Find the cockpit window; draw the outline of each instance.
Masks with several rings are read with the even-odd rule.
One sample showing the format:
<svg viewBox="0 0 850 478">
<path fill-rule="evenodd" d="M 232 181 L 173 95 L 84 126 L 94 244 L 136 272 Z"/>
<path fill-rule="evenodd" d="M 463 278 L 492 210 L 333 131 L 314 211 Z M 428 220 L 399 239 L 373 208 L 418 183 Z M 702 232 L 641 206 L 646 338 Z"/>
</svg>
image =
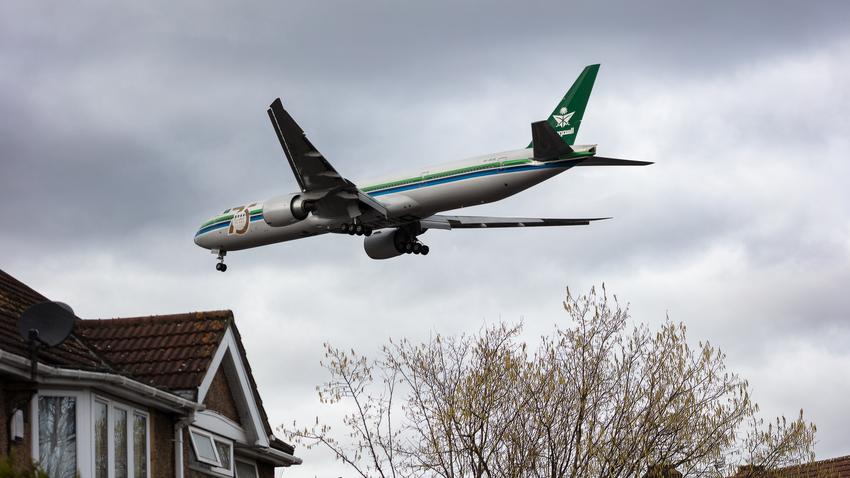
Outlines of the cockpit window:
<svg viewBox="0 0 850 478">
<path fill-rule="evenodd" d="M 229 207 L 228 209 L 224 210 L 222 214 L 226 214 L 230 212 L 231 210 Z"/>
</svg>

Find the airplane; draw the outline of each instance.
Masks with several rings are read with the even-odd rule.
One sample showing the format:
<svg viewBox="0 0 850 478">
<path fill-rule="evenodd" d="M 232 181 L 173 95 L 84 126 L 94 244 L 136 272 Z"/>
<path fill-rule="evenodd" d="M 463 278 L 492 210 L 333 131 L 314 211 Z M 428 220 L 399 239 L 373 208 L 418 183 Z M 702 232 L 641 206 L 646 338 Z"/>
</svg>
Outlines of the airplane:
<svg viewBox="0 0 850 478">
<path fill-rule="evenodd" d="M 457 229 L 588 225 L 592 222 L 611 218 L 539 218 L 463 216 L 438 214 L 447 211 L 497 201 L 511 196 L 576 166 L 645 166 L 652 162 L 596 156 L 597 145 L 574 145 L 600 64 L 585 68 L 548 118 L 531 124 L 532 141 L 526 148 L 489 154 L 457 162 L 429 167 L 380 179 L 354 182 L 342 176 L 309 141 L 301 128 L 284 108 L 279 98 L 272 103 L 267 112 L 299 187 L 300 191 L 274 197 L 263 202 L 253 202 L 229 208 L 204 222 L 195 235 L 193 242 L 217 255 L 216 270 L 227 271 L 224 256 L 229 252 L 330 233 L 365 236 L 363 249 L 371 259 L 387 259 L 405 254 L 427 255 L 431 249 L 417 238 L 430 229 L 447 230 Z"/>
</svg>

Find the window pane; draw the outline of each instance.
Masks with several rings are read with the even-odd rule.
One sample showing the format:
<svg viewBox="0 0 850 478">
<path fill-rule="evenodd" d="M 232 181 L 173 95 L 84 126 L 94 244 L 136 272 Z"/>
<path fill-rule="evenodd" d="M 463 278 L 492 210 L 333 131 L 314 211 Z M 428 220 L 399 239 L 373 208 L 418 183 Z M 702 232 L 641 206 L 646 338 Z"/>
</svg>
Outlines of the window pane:
<svg viewBox="0 0 850 478">
<path fill-rule="evenodd" d="M 231 447 L 229 444 L 225 443 L 215 440 L 215 444 L 220 460 L 221 464 L 221 468 L 231 470 Z"/>
<path fill-rule="evenodd" d="M 199 459 L 207 460 L 218 463 L 218 462 L 211 438 L 191 431 L 193 441 L 195 444 L 197 454 Z"/>
<path fill-rule="evenodd" d="M 238 461 L 236 463 L 236 478 L 257 478 L 256 468 L 251 464 L 246 463 Z"/>
<path fill-rule="evenodd" d="M 76 473 L 76 399 L 72 397 L 47 397 L 41 396 L 38 401 L 39 427 L 39 463 L 51 478 L 74 478 Z"/>
<path fill-rule="evenodd" d="M 147 478 L 147 417 L 139 414 L 134 414 L 134 478 Z"/>
<path fill-rule="evenodd" d="M 115 467 L 115 478 L 127 478 L 128 471 L 127 462 L 128 457 L 127 448 L 127 411 L 121 409 L 115 408 L 114 425 L 114 445 Z"/>
<path fill-rule="evenodd" d="M 95 422 L 94 426 L 95 444 L 95 478 L 107 478 L 108 474 L 108 453 L 107 410 L 107 404 L 95 401 Z"/>
</svg>

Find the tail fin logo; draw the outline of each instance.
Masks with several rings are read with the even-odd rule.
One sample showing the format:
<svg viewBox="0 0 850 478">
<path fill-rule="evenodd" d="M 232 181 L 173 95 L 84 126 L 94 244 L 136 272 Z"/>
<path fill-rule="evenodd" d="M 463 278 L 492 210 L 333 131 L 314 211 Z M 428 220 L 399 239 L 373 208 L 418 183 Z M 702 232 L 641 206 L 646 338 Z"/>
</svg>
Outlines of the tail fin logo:
<svg viewBox="0 0 850 478">
<path fill-rule="evenodd" d="M 552 115 L 556 123 L 556 128 L 564 128 L 570 126 L 570 121 L 575 112 L 569 112 L 565 106 L 559 109 L 559 114 Z M 559 130 L 558 132 L 559 136 L 562 136 L 574 133 L 574 128 L 571 128 L 567 130 Z"/>
</svg>

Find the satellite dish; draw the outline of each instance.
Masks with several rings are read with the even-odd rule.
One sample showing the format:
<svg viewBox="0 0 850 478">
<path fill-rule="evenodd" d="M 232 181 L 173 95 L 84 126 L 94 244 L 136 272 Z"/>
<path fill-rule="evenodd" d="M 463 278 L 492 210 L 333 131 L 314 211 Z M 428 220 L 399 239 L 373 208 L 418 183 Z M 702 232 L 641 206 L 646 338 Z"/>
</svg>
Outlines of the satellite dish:
<svg viewBox="0 0 850 478">
<path fill-rule="evenodd" d="M 18 323 L 18 329 L 21 336 L 29 342 L 33 337 L 30 332 L 35 331 L 35 338 L 40 342 L 50 347 L 58 345 L 65 341 L 72 331 L 76 318 L 69 305 L 59 302 L 49 302 L 36 303 L 24 311 Z"/>
</svg>

